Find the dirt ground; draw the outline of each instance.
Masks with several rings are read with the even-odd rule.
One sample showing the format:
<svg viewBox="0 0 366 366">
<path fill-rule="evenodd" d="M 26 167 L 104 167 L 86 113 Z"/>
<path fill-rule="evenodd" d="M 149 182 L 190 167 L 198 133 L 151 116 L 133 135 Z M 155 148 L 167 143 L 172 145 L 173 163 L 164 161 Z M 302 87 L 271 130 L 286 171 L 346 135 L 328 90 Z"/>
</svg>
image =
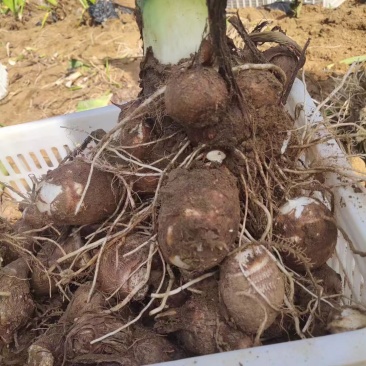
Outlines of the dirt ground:
<svg viewBox="0 0 366 366">
<path fill-rule="evenodd" d="M 10 84 L 7 97 L 0 102 L 0 124 L 5 125 L 12 125 L 76 111 L 79 102 L 112 94 L 115 101 L 129 100 L 137 96 L 139 89 L 137 80 L 142 53 L 138 30 L 132 15 L 122 15 L 121 20 L 108 20 L 104 26 L 91 26 L 87 24 L 81 24 L 82 9 L 78 1 L 67 0 L 62 2 L 62 8 L 57 10 L 58 21 L 48 23 L 43 27 L 37 25 L 43 18 L 46 12 L 37 7 L 34 0 L 26 9 L 22 22 L 16 21 L 9 15 L 0 15 L 0 62 L 8 68 Z M 245 24 L 250 28 L 265 19 L 271 21 L 271 26 L 279 25 L 302 46 L 309 37 L 311 41 L 307 54 L 306 77 L 309 91 L 315 99 L 320 99 L 333 88 L 330 77 L 344 72 L 347 66 L 336 63 L 348 57 L 365 54 L 366 14 L 366 5 L 347 0 L 339 9 L 325 9 L 319 6 L 304 6 L 299 19 L 288 18 L 278 11 L 269 11 L 262 9 L 241 9 L 240 14 Z M 327 69 L 328 64 L 335 64 L 333 68 Z"/>
</svg>

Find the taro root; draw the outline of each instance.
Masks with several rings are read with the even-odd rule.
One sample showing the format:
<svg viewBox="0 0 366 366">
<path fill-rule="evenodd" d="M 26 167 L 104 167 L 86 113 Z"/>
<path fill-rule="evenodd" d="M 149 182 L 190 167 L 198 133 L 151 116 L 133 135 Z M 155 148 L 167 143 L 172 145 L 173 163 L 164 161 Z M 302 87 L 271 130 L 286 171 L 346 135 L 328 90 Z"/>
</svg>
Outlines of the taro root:
<svg viewBox="0 0 366 366">
<path fill-rule="evenodd" d="M 54 255 L 58 248 L 52 243 L 45 243 L 44 245 L 38 253 L 37 256 L 38 261 L 36 261 L 32 270 L 31 283 L 32 292 L 38 295 L 45 295 L 55 293 L 57 290 L 56 282 L 53 276 L 47 273 L 47 269 L 57 262 L 56 261 L 62 254 L 55 256 Z"/>
<path fill-rule="evenodd" d="M 264 345 L 266 344 L 279 343 L 284 341 L 288 341 L 297 339 L 294 323 L 294 319 L 288 314 L 279 314 L 275 320 L 263 333 L 261 338 Z"/>
<path fill-rule="evenodd" d="M 326 263 L 320 267 L 312 271 L 312 274 L 317 281 L 319 285 L 323 287 L 324 291 L 327 295 L 342 294 L 342 283 L 341 276 L 330 267 Z"/>
<path fill-rule="evenodd" d="M 126 122 L 122 128 L 117 131 L 114 137 L 114 140 L 117 144 L 116 148 L 120 149 L 124 149 L 127 153 L 133 156 L 138 159 L 144 158 L 148 153 L 151 148 L 151 145 L 143 145 L 150 141 L 152 130 L 149 124 L 145 120 L 144 118 L 132 118 Z M 120 122 L 137 108 L 141 104 L 137 101 L 132 103 L 132 105 L 127 107 L 123 106 L 122 107 L 118 120 Z"/>
<path fill-rule="evenodd" d="M 149 149 L 149 145 L 145 146 L 140 146 L 150 141 L 151 129 L 149 125 L 143 120 L 137 120 L 133 119 L 128 121 L 125 126 L 121 130 L 121 134 L 119 138 L 120 145 L 119 148 L 124 149 L 128 153 L 138 159 L 143 158 L 147 153 Z"/>
<path fill-rule="evenodd" d="M 73 323 L 79 317 L 86 313 L 98 313 L 102 311 L 105 303 L 105 300 L 102 294 L 98 291 L 94 291 L 89 302 L 88 299 L 89 293 L 91 288 L 90 284 L 86 283 L 86 284 L 80 286 L 75 292 L 63 316 L 63 320 Z"/>
<path fill-rule="evenodd" d="M 237 326 L 245 332 L 251 334 L 257 333 L 259 329 L 267 329 L 274 321 L 280 312 L 285 293 L 284 279 L 276 264 L 266 251 L 263 246 L 249 246 L 249 247 L 227 258 L 221 266 L 220 273 L 219 289 L 223 303 L 229 315 L 233 320 Z"/>
<path fill-rule="evenodd" d="M 149 245 L 145 245 L 133 253 L 127 254 L 148 240 L 148 237 L 138 234 L 133 234 L 118 242 L 114 241 L 104 250 L 101 256 L 97 282 L 98 282 L 98 289 L 109 296 L 114 296 L 118 299 L 122 299 L 128 296 L 140 282 L 144 281 L 146 274 L 146 264 L 143 265 L 149 254 Z M 135 300 L 142 300 L 145 296 L 149 286 L 147 284 L 138 291 L 134 297 Z"/>
<path fill-rule="evenodd" d="M 133 184 L 133 191 L 139 194 L 147 194 L 145 195 L 151 194 L 155 194 L 158 184 L 160 176 L 136 176 L 136 177 Z"/>
<path fill-rule="evenodd" d="M 297 197 L 289 201 L 280 208 L 274 224 L 274 232 L 280 237 L 286 240 L 288 247 L 282 250 L 283 258 L 286 265 L 292 269 L 298 271 L 305 271 L 307 264 L 310 269 L 315 269 L 321 266 L 333 255 L 337 241 L 337 227 L 334 221 L 331 211 L 323 204 L 319 201 L 308 197 Z M 293 253 L 298 253 L 306 258 L 302 260 Z M 309 263 L 303 263 L 307 258 Z"/>
<path fill-rule="evenodd" d="M 64 352 L 65 338 L 71 326 L 82 316 L 89 313 L 96 314 L 101 313 L 105 301 L 100 292 L 94 292 L 89 302 L 88 301 L 89 292 L 91 288 L 90 284 L 84 284 L 79 287 L 74 294 L 66 310 L 57 323 L 51 327 L 34 342 L 28 349 L 28 366 L 51 366 L 58 365 L 60 360 L 64 358 Z"/>
<path fill-rule="evenodd" d="M 238 146 L 238 144 L 247 139 L 252 135 L 251 127 L 247 124 L 240 109 L 234 104 L 230 104 L 221 119 L 219 125 L 211 125 L 204 127 L 190 127 L 186 128 L 186 132 L 189 139 L 193 145 L 197 145 L 201 142 L 216 148 L 221 146 L 225 148 Z"/>
<path fill-rule="evenodd" d="M 35 203 L 38 210 L 42 213 L 47 213 L 49 220 L 61 225 L 82 225 L 95 223 L 101 221 L 111 215 L 116 209 L 121 196 L 121 189 L 115 181 L 113 175 L 94 168 L 89 186 L 79 212 L 75 216 L 75 212 L 87 183 L 91 168 L 91 164 L 78 159 L 66 163 L 47 173 L 46 177 L 36 186 L 36 196 Z"/>
<path fill-rule="evenodd" d="M 12 243 L 14 243 L 18 246 L 25 247 L 24 243 L 25 244 L 31 244 L 31 240 L 19 240 L 16 235 L 16 231 L 14 227 L 6 220 L 0 217 L 0 267 L 3 267 L 8 264 L 17 259 L 19 256 L 17 252 Z M 27 245 L 28 250 L 29 245 Z"/>
<path fill-rule="evenodd" d="M 31 283 L 32 291 L 38 295 L 44 295 L 57 292 L 56 281 L 59 277 L 54 278 L 52 275 L 47 275 L 46 271 L 53 265 L 56 264 L 57 260 L 65 255 L 74 251 L 82 247 L 84 244 L 81 239 L 79 233 L 68 237 L 65 242 L 58 246 L 53 243 L 46 242 L 38 253 L 37 256 L 43 267 L 37 262 L 35 262 L 32 271 Z M 87 262 L 86 253 L 74 262 L 72 269 L 75 270 L 79 269 Z M 74 259 L 74 257 L 62 264 L 62 269 L 66 269 L 70 266 Z"/>
<path fill-rule="evenodd" d="M 65 353 L 68 360 L 72 359 L 77 356 L 91 353 L 96 354 L 118 354 L 123 355 L 129 350 L 132 345 L 132 333 L 128 330 L 123 330 L 112 336 L 111 336 L 104 340 L 91 344 L 93 340 L 102 336 L 124 325 L 120 319 L 110 315 L 93 313 L 84 313 L 82 316 L 78 317 L 66 336 L 65 347 Z"/>
<path fill-rule="evenodd" d="M 63 355 L 64 336 L 65 328 L 63 324 L 56 324 L 50 328 L 28 348 L 28 359 L 27 366 L 54 366 L 59 364 L 56 360 L 62 359 Z"/>
<path fill-rule="evenodd" d="M 134 330 L 133 335 L 135 340 L 132 347 L 135 360 L 136 360 L 139 365 L 147 365 L 170 361 L 176 360 L 186 357 L 181 350 L 180 350 L 167 339 L 163 336 L 161 336 L 151 331 L 141 327 L 138 327 Z"/>
<path fill-rule="evenodd" d="M 190 292 L 186 290 L 183 290 L 173 296 L 169 296 L 166 302 L 166 308 L 177 308 L 182 306 L 188 299 L 190 295 Z M 156 268 L 151 270 L 149 281 L 150 289 L 152 293 L 155 293 L 158 289 L 160 285 L 163 275 L 163 269 Z M 167 278 L 165 278 L 162 288 L 166 288 L 169 282 Z M 178 283 L 184 283 L 183 279 Z"/>
<path fill-rule="evenodd" d="M 334 309 L 331 314 L 329 320 L 327 327 L 328 332 L 334 334 L 351 331 L 359 329 L 366 328 L 366 312 L 364 309 L 360 309 L 356 307 L 345 306 L 340 309 Z"/>
<path fill-rule="evenodd" d="M 201 43 L 200 47 L 198 51 L 197 56 L 198 63 L 204 66 L 212 66 L 214 62 L 215 58 L 214 49 L 213 45 L 210 39 L 203 39 Z"/>
<path fill-rule="evenodd" d="M 157 140 L 152 144 L 150 153 L 145 157 L 144 162 L 154 166 L 159 169 L 164 170 L 171 161 L 173 154 L 175 155 L 182 141 L 186 138 L 186 134 L 183 130 L 180 124 L 168 116 L 164 116 L 159 123 L 155 123 L 156 136 Z M 177 158 L 176 162 L 179 163 L 183 161 L 188 155 L 190 151 L 185 151 Z M 140 173 L 158 173 L 148 168 L 141 168 L 137 171 Z M 140 178 L 135 175 L 136 180 Z"/>
<path fill-rule="evenodd" d="M 166 111 L 168 115 L 185 127 L 202 127 L 218 123 L 220 119 L 220 113 L 225 107 L 228 100 L 228 93 L 225 82 L 218 72 L 214 68 L 200 67 L 189 69 L 177 74 L 173 74 L 168 81 L 165 93 L 165 101 Z"/>
<path fill-rule="evenodd" d="M 38 229 L 43 227 L 46 226 L 49 221 L 49 219 L 47 213 L 43 212 L 41 212 L 37 209 L 36 205 L 32 204 L 34 205 L 30 205 L 25 208 L 22 214 L 22 218 L 18 221 L 17 226 L 17 227 L 20 232 L 29 230 L 34 229 Z"/>
<path fill-rule="evenodd" d="M 286 79 L 285 88 L 287 87 L 292 75 L 296 68 L 298 61 L 297 56 L 285 46 L 276 46 L 268 49 L 263 52 L 263 54 L 269 62 L 279 67 L 284 71 L 286 75 Z M 304 64 L 300 65 L 300 69 Z"/>
<path fill-rule="evenodd" d="M 264 106 L 272 106 L 278 104 L 283 91 L 283 86 L 274 75 L 274 74 L 266 70 L 242 70 L 236 77 L 238 85 L 247 100 L 257 109 L 258 109 Z"/>
<path fill-rule="evenodd" d="M 12 225 L 8 222 L 0 218 L 0 268 L 14 261 L 24 254 L 24 251 L 34 252 L 37 246 L 37 242 L 32 236 L 32 231 L 35 227 L 24 221 L 24 218 L 21 218 Z"/>
<path fill-rule="evenodd" d="M 30 321 L 28 325 L 15 333 L 14 337 L 14 341 L 10 344 L 6 346 L 0 339 L 0 343 L 1 355 L 0 362 L 1 366 L 11 365 L 18 366 L 22 366 L 27 365 L 27 348 L 32 341 L 37 337 L 37 330 L 33 329 L 31 324 L 35 322 Z"/>
<path fill-rule="evenodd" d="M 233 248 L 240 221 L 240 211 L 239 194 L 235 179 L 225 168 L 215 169 L 206 169 L 202 168 L 189 171 L 184 169 L 177 169 L 170 173 L 166 186 L 162 189 L 161 204 L 158 222 L 158 240 L 162 253 L 167 261 L 180 268 L 191 271 L 204 271 L 218 265 Z"/>
<path fill-rule="evenodd" d="M 27 277 L 29 270 L 27 263 L 21 258 L 19 258 L 9 264 L 0 271 L 0 288 L 1 292 L 0 297 L 0 339 L 6 344 L 11 343 L 14 335 L 19 328 L 26 324 L 29 318 L 31 317 L 35 307 L 33 300 L 30 294 L 29 282 Z"/>
<path fill-rule="evenodd" d="M 185 350 L 191 353 L 198 355 L 212 354 L 221 351 L 227 351 L 252 347 L 252 340 L 247 335 L 240 331 L 233 328 L 225 323 L 224 319 L 220 313 L 218 306 L 218 295 L 211 296 L 203 296 L 194 294 L 182 307 L 171 311 L 172 315 L 161 318 L 156 322 L 155 327 L 159 333 L 168 334 L 174 332 Z"/>
<path fill-rule="evenodd" d="M 315 270 L 310 271 L 316 284 L 309 278 L 305 277 L 305 276 L 298 280 L 309 290 L 314 294 L 319 294 L 319 298 L 326 298 L 326 301 L 320 301 L 315 312 L 312 315 L 314 319 L 308 328 L 308 333 L 315 337 L 318 336 L 322 336 L 327 334 L 327 326 L 329 317 L 334 308 L 338 308 L 342 297 L 333 295 L 342 295 L 342 282 L 339 274 L 326 264 L 325 264 Z M 314 297 L 300 286 L 296 285 L 295 287 L 296 301 L 296 306 L 303 311 L 309 310 L 309 304 L 314 303 Z M 308 317 L 304 317 L 304 320 L 308 321 Z"/>
</svg>

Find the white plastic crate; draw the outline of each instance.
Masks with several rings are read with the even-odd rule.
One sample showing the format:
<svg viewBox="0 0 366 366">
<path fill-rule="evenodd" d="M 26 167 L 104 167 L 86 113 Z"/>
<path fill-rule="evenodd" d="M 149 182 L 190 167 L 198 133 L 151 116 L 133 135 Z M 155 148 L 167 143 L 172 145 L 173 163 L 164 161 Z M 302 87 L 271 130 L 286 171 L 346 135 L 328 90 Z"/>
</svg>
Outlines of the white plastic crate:
<svg viewBox="0 0 366 366">
<path fill-rule="evenodd" d="M 119 110 L 115 105 L 89 111 L 71 114 L 0 129 L 0 161 L 9 173 L 5 175 L 0 171 L 0 180 L 26 193 L 33 184 L 28 175 L 33 174 L 37 177 L 56 167 L 61 160 L 70 151 L 83 142 L 88 133 L 100 127 L 108 132 L 116 123 Z M 366 365 L 366 328 L 357 331 L 305 340 L 286 343 L 187 359 L 163 364 L 172 366 L 245 365 L 297 366 L 310 365 L 335 366 L 346 365 Z M 366 250 L 366 189 L 362 188 L 355 189 L 349 186 L 333 188 L 335 203 L 335 214 L 338 223 L 347 234 L 357 250 Z M 328 262 L 342 277 L 344 293 L 354 300 L 366 305 L 366 291 L 365 287 L 366 271 L 366 260 L 352 253 L 343 237 L 339 235 L 335 256 Z M 314 114 L 315 106 L 304 85 L 300 80 L 296 80 L 288 100 L 287 107 L 290 114 L 294 115 L 296 107 L 303 105 L 303 110 L 296 121 L 297 127 L 303 126 L 311 118 L 316 124 L 322 121 L 320 114 Z M 345 168 L 351 168 L 336 141 L 329 141 L 325 144 L 314 147 L 308 152 L 307 160 L 318 159 L 325 159 Z M 328 185 L 339 185 L 339 178 L 334 174 L 328 174 L 326 178 Z M 16 199 L 21 198 L 8 190 L 6 191 Z"/>
<path fill-rule="evenodd" d="M 119 110 L 115 105 L 84 112 L 70 114 L 18 125 L 0 128 L 0 168 L 2 164 L 10 175 L 5 175 L 0 171 L 0 181 L 10 185 L 17 190 L 24 194 L 32 187 L 32 181 L 29 175 L 33 174 L 37 177 L 56 167 L 63 158 L 78 145 L 82 143 L 88 134 L 95 129 L 102 128 L 108 131 L 115 125 L 119 114 Z M 14 198 L 19 199 L 20 197 L 8 191 Z"/>
<path fill-rule="evenodd" d="M 248 7 L 259 7 L 277 2 L 277 0 L 228 0 L 227 3 L 227 8 L 230 9 L 238 9 Z M 316 5 L 322 5 L 323 7 L 330 8 L 335 8 L 341 5 L 345 0 L 304 0 L 303 4 Z"/>
</svg>

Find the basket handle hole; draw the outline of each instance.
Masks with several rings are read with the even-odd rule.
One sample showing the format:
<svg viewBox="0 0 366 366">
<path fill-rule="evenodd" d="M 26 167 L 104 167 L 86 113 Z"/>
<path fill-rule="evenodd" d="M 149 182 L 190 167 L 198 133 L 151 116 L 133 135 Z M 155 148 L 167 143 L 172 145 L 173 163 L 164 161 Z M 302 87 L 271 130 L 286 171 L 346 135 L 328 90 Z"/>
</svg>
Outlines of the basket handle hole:
<svg viewBox="0 0 366 366">
<path fill-rule="evenodd" d="M 59 151 L 56 147 L 52 147 L 51 149 L 54 155 L 59 163 L 63 160 L 62 159 L 61 155 Z"/>
<path fill-rule="evenodd" d="M 25 169 L 29 172 L 31 172 L 31 169 L 27 161 L 23 155 L 22 154 L 18 154 L 17 156 L 20 161 Z"/>
<path fill-rule="evenodd" d="M 17 165 L 14 160 L 11 156 L 7 156 L 6 159 L 6 160 L 16 174 L 20 174 L 20 171 Z"/>
<path fill-rule="evenodd" d="M 29 185 L 25 179 L 21 179 L 20 181 L 22 185 L 26 190 L 26 191 L 30 191 L 31 189 Z"/>
<path fill-rule="evenodd" d="M 48 167 L 52 167 L 54 166 L 47 152 L 45 151 L 47 150 L 41 149 L 40 152 L 44 160 L 48 166 Z"/>
<path fill-rule="evenodd" d="M 32 152 L 30 153 L 29 154 L 33 161 L 35 165 L 38 169 L 41 169 L 42 167 L 38 159 L 34 153 Z"/>
<path fill-rule="evenodd" d="M 71 154 L 72 151 L 68 145 L 63 145 L 63 146 L 66 151 L 67 156 L 68 155 Z"/>
<path fill-rule="evenodd" d="M 24 192 L 24 190 L 20 189 L 18 185 L 15 181 L 12 180 L 8 182 L 8 185 L 14 189 L 14 191 L 11 190 L 7 188 L 5 188 L 4 192 L 8 194 L 11 197 L 13 197 L 16 192 Z"/>
</svg>

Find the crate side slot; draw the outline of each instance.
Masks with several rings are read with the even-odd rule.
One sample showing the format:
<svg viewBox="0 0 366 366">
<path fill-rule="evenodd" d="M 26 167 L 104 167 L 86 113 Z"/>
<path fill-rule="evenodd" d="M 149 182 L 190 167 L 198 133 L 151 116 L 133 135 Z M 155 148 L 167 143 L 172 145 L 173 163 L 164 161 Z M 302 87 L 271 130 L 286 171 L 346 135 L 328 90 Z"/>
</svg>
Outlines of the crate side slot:
<svg viewBox="0 0 366 366">
<path fill-rule="evenodd" d="M 62 156 L 62 150 L 59 150 L 61 149 L 55 146 L 53 147 L 51 147 L 51 151 L 54 156 L 56 159 L 59 165 L 60 162 L 61 164 L 62 159 L 67 155 Z"/>
<path fill-rule="evenodd" d="M 8 174 L 9 175 L 3 175 L 6 177 L 16 177 L 20 173 L 16 166 L 14 171 L 14 169 L 8 159 L 10 157 L 12 160 L 11 156 L 8 155 L 0 160 L 2 164 L 2 165 L 6 170 Z M 0 173 L 2 176 L 3 174 L 0 171 Z"/>
<path fill-rule="evenodd" d="M 18 192 L 24 195 L 27 195 L 28 191 L 22 183 L 20 179 L 16 181 L 12 179 L 11 178 L 8 182 L 4 182 L 9 186 L 12 187 L 14 190 L 7 188 L 4 189 L 4 192 L 13 198 L 18 200 L 22 197 L 15 192 Z"/>
<path fill-rule="evenodd" d="M 40 151 L 45 161 L 49 167 L 50 168 L 56 168 L 59 164 L 57 160 L 50 149 L 45 147 L 46 148 L 41 149 Z"/>
<path fill-rule="evenodd" d="M 35 157 L 36 157 L 38 162 L 41 167 L 40 169 L 39 167 L 39 171 L 46 172 L 49 170 L 50 170 L 50 166 L 48 165 L 46 160 L 45 160 L 41 151 L 42 150 L 35 150 L 33 153 Z"/>
<path fill-rule="evenodd" d="M 37 174 L 35 173 L 40 169 L 42 169 L 42 167 L 38 161 L 37 157 L 35 155 L 32 151 L 29 152 L 25 153 L 23 156 L 29 166 L 30 166 L 32 175 L 33 174 Z"/>
</svg>

